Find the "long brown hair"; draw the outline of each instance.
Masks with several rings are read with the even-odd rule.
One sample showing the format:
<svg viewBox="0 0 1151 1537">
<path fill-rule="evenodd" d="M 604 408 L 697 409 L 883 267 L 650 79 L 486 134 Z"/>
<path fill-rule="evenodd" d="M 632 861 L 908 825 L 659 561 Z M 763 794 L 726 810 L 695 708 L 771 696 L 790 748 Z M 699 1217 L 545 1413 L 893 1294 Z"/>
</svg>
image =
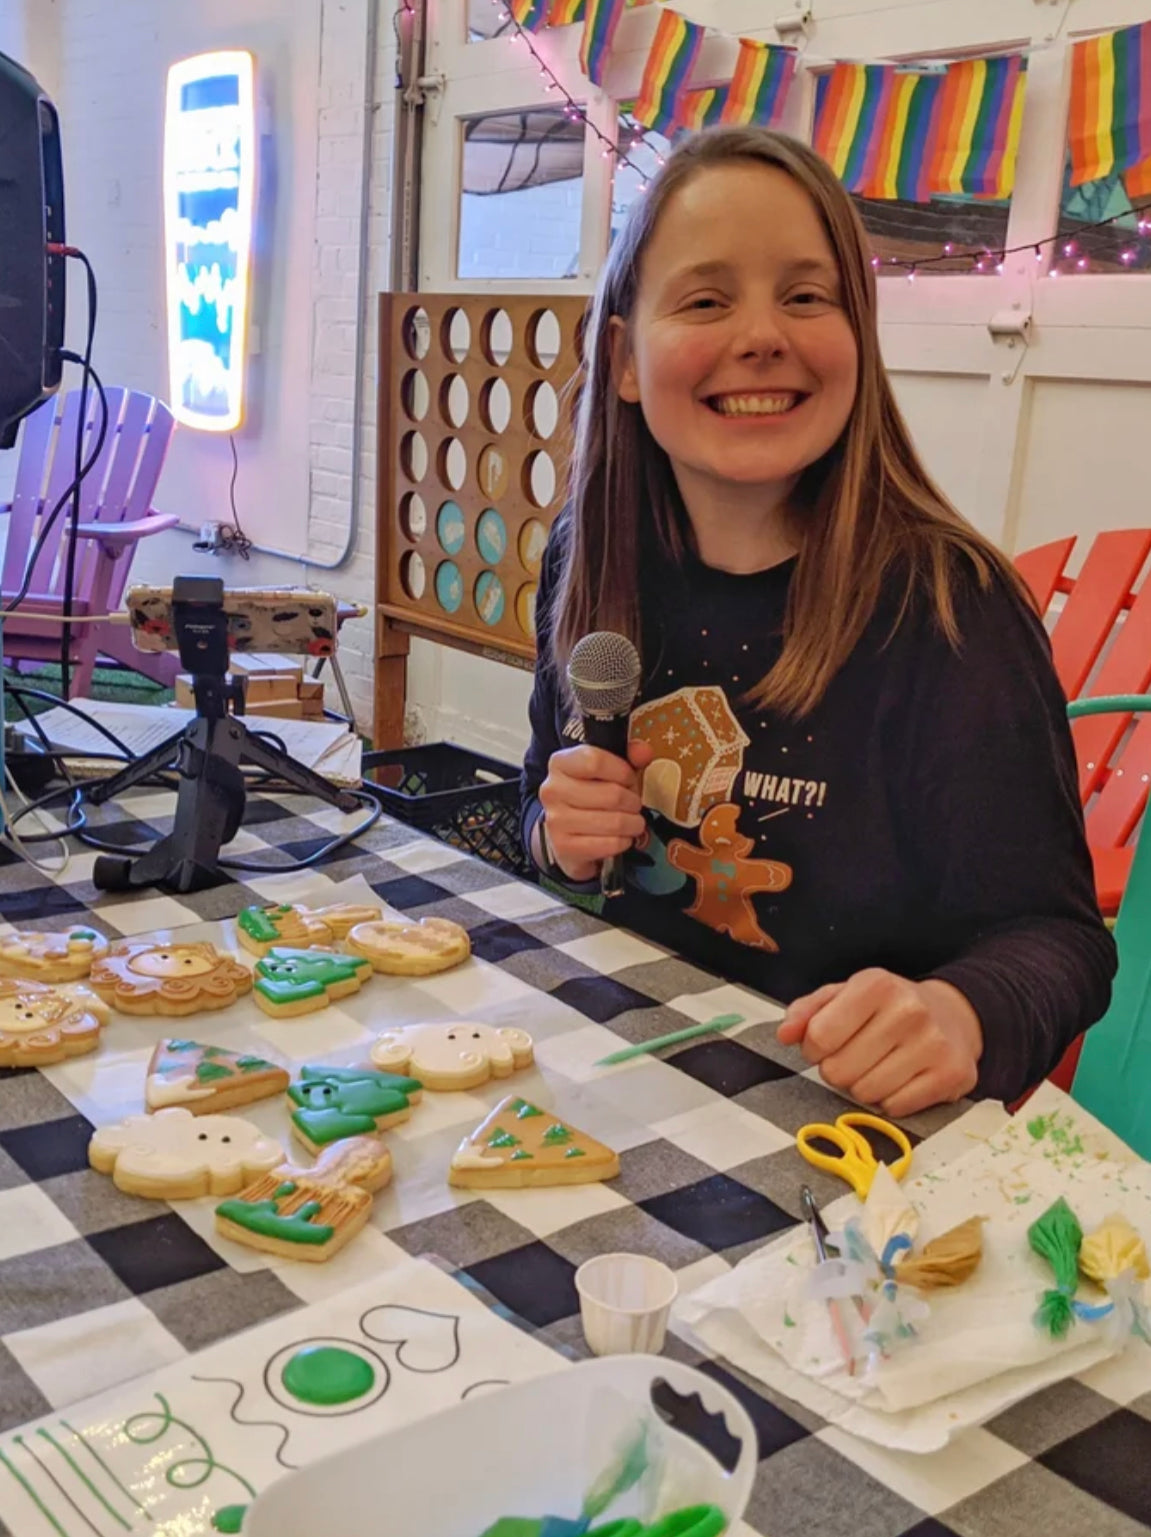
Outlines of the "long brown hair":
<svg viewBox="0 0 1151 1537">
<path fill-rule="evenodd" d="M 610 330 L 613 316 L 629 323 L 636 303 L 642 259 L 664 207 L 679 189 L 712 166 L 748 161 L 781 169 L 811 197 L 839 261 L 843 307 L 856 337 L 859 360 L 857 393 L 847 427 L 831 450 L 803 473 L 797 494 L 803 510 L 797 566 L 790 585 L 781 657 L 748 695 L 757 706 L 800 717 L 812 711 L 870 623 L 886 584 L 894 579 L 903 584 L 896 625 L 914 597 L 923 594 L 952 645 L 960 643 L 953 600 L 958 564 L 964 557 L 984 589 L 998 576 L 1027 604 L 1031 598 L 1009 561 L 950 504 L 923 467 L 897 405 L 879 350 L 875 280 L 863 229 L 850 198 L 827 165 L 806 145 L 782 134 L 758 128 L 720 128 L 693 135 L 677 147 L 632 210 L 607 259 L 584 329 L 584 360 L 571 465 L 567 547 L 554 609 L 553 648 L 560 677 L 574 642 L 594 628 L 617 630 L 641 645 L 640 587 L 647 559 L 656 548 L 678 562 L 692 536 L 669 459 L 648 430 L 640 406 L 621 400 L 612 380 Z"/>
</svg>

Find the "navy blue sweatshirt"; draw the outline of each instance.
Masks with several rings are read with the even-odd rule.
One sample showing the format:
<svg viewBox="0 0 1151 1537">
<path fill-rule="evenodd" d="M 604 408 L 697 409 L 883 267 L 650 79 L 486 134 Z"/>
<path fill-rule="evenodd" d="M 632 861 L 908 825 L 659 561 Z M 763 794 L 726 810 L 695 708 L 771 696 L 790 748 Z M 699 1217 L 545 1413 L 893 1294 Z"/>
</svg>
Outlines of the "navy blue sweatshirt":
<svg viewBox="0 0 1151 1537">
<path fill-rule="evenodd" d="M 689 556 L 684 566 L 652 561 L 642 592 L 644 679 L 629 733 L 652 744 L 657 759 L 643 781 L 649 834 L 626 858 L 627 890 L 604 904 L 602 915 L 783 1002 L 867 967 L 881 967 L 911 979 L 945 979 L 970 999 L 983 1027 L 978 1093 L 1010 1101 L 1046 1076 L 1075 1037 L 1106 1011 L 1116 951 L 1097 907 L 1063 695 L 1043 628 L 999 579 L 984 592 L 972 572 L 956 593 L 962 646 L 956 651 L 921 600 L 891 634 L 895 599 L 885 602 L 812 714 L 796 722 L 746 706 L 741 697 L 778 659 L 793 560 L 747 576 L 723 573 Z M 530 711 L 532 736 L 524 767 L 523 833 L 529 847 L 550 754 L 578 741 L 578 723 L 558 684 L 551 648 L 551 602 L 563 549 L 562 518 L 548 546 L 537 603 L 538 661 Z"/>
</svg>

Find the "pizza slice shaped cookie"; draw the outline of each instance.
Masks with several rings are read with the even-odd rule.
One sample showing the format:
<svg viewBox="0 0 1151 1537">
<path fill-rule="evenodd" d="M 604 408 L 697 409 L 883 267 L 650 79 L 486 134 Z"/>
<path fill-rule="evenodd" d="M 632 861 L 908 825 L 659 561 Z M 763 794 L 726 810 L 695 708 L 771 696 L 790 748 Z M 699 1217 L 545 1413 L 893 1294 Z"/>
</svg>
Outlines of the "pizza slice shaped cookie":
<svg viewBox="0 0 1151 1537">
<path fill-rule="evenodd" d="M 453 1186 L 476 1189 L 587 1183 L 614 1178 L 620 1170 L 618 1155 L 605 1145 L 520 1097 L 504 1098 L 471 1135 L 462 1142 L 452 1160 L 448 1181 Z"/>
<path fill-rule="evenodd" d="M 290 1074 L 285 1069 L 258 1056 L 240 1053 L 182 1038 L 164 1038 L 156 1045 L 149 1064 L 145 1095 L 146 1108 L 151 1113 L 170 1106 L 184 1106 L 195 1116 L 219 1113 L 256 1100 L 286 1092 L 290 1083 Z"/>
</svg>

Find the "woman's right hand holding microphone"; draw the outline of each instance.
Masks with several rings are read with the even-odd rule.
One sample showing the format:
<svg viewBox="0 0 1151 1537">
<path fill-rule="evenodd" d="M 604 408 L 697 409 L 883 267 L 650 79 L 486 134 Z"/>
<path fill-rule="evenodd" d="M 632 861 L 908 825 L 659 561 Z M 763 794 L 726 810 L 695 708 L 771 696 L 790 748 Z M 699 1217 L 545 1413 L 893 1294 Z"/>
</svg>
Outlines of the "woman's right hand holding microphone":
<svg viewBox="0 0 1151 1537">
<path fill-rule="evenodd" d="M 573 883 L 595 879 L 604 860 L 627 851 L 645 831 L 642 802 L 642 775 L 655 756 L 649 743 L 631 742 L 627 760 L 586 744 L 558 751 L 549 758 L 548 773 L 538 792 L 545 813 L 547 841 L 553 860 Z M 543 848 L 533 848 L 533 855 L 542 863 Z M 532 842 L 538 842 L 538 824 Z"/>
</svg>

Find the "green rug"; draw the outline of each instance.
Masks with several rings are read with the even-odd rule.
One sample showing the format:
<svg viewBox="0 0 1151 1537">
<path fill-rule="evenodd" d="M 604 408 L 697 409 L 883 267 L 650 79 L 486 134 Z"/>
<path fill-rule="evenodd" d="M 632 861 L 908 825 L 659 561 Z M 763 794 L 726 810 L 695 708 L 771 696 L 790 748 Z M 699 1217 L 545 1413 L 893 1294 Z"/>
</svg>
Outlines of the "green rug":
<svg viewBox="0 0 1151 1537">
<path fill-rule="evenodd" d="M 144 705 L 162 705 L 172 700 L 174 691 L 130 670 L 98 666 L 94 671 L 90 695 L 96 699 Z M 42 690 L 58 698 L 61 684 L 61 670 L 59 664 L 45 664 L 37 669 L 18 673 L 7 665 L 3 669 L 4 683 Z M 49 701 L 29 699 L 26 703 L 35 714 L 53 707 Z M 7 712 L 9 720 L 18 719 L 20 706 L 13 700 Z"/>
</svg>

